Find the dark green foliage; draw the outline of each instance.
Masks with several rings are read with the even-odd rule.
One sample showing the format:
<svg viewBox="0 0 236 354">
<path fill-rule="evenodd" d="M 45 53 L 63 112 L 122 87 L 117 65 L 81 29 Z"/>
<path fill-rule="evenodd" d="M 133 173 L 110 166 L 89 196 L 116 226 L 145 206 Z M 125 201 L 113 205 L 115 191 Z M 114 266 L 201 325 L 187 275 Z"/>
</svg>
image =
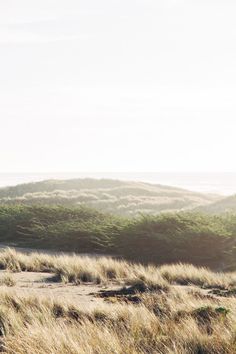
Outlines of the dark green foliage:
<svg viewBox="0 0 236 354">
<path fill-rule="evenodd" d="M 215 310 L 215 311 L 223 316 L 226 316 L 230 311 L 230 310 L 224 307 L 217 307 Z"/>
<path fill-rule="evenodd" d="M 178 213 L 176 214 L 165 214 L 154 217 L 152 216 L 144 216 L 129 223 L 123 233 L 119 245 L 121 248 L 120 253 L 131 259 L 136 259 L 137 250 L 139 250 L 139 260 L 157 263 L 176 262 L 188 262 L 200 265 L 219 266 L 225 261 L 226 252 L 231 252 L 232 248 L 231 242 L 235 243 L 235 239 L 229 236 L 231 235 L 228 229 L 224 219 L 219 217 L 210 217 L 198 214 L 184 213 Z"/>
<path fill-rule="evenodd" d="M 24 247 L 45 248 L 67 251 L 88 252 L 106 252 L 109 248 L 112 237 L 115 237 L 121 227 L 121 221 L 117 218 L 108 215 L 102 214 L 96 211 L 85 208 L 80 208 L 48 207 L 33 206 L 35 207 L 16 206 L 12 207 L 0 207 L 0 242 Z"/>
<path fill-rule="evenodd" d="M 187 262 L 199 265 L 205 265 L 214 268 L 221 268 L 234 267 L 235 263 L 236 236 L 236 216 L 210 216 L 193 213 L 164 214 L 156 216 L 142 216 L 132 219 L 117 217 L 86 208 L 67 208 L 59 206 L 50 207 L 32 206 L 0 206 L 0 243 L 16 246 L 79 252 L 111 254 L 131 260 L 158 264 L 178 262 Z"/>
</svg>

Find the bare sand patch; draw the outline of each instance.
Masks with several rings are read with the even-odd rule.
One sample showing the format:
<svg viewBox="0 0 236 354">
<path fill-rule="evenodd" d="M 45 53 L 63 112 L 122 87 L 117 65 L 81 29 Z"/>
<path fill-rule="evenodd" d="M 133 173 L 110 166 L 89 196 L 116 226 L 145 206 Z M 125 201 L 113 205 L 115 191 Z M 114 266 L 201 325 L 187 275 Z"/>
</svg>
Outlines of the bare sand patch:
<svg viewBox="0 0 236 354">
<path fill-rule="evenodd" d="M 10 287 L 3 284 L 1 288 L 8 288 L 8 290 L 16 293 L 19 295 L 36 295 L 40 297 L 47 297 L 66 302 L 72 303 L 82 309 L 92 309 L 104 302 L 104 299 L 98 296 L 100 291 L 108 289 L 111 290 L 117 290 L 122 287 L 112 283 L 108 285 L 92 284 L 80 284 L 78 285 L 69 283 L 67 284 L 61 282 L 57 282 L 54 275 L 52 273 L 32 272 L 24 272 L 14 273 L 2 270 L 0 273 L 0 282 L 2 278 L 9 277 L 13 279 L 14 285 Z"/>
</svg>

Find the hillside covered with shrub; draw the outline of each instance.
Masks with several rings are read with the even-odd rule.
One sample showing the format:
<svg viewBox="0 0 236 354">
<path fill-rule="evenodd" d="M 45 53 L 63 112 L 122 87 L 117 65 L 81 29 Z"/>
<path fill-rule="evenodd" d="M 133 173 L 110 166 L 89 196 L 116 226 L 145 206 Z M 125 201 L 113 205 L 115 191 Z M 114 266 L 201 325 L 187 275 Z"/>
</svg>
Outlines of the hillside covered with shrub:
<svg viewBox="0 0 236 354">
<path fill-rule="evenodd" d="M 222 199 L 215 202 L 208 204 L 210 205 L 201 206 L 196 209 L 202 212 L 210 214 L 215 214 L 232 213 L 236 213 L 236 195 L 231 195 L 233 196 L 226 197 Z"/>
<path fill-rule="evenodd" d="M 205 265 L 217 269 L 228 269 L 234 267 L 236 239 L 236 216 L 232 215 L 224 216 L 210 216 L 194 213 L 163 214 L 155 216 L 142 216 L 134 218 L 127 218 L 114 216 L 83 207 L 78 208 L 32 206 L 0 206 L 0 242 L 10 246 L 29 247 L 35 249 L 45 249 L 63 251 L 69 251 L 81 253 L 90 253 L 107 254 L 139 262 L 160 264 L 178 262 L 186 262 L 201 265 Z"/>
<path fill-rule="evenodd" d="M 123 216 L 135 216 L 141 213 L 157 214 L 161 212 L 187 210 L 201 206 L 205 206 L 220 199 L 219 196 L 198 193 L 178 188 L 139 182 L 130 182 L 108 179 L 88 179 L 56 180 L 52 180 L 23 184 L 12 187 L 0 188 L 0 204 L 5 205 L 14 205 L 18 204 L 31 205 L 50 205 L 77 206 L 85 206 L 97 209 L 97 210 Z"/>
</svg>

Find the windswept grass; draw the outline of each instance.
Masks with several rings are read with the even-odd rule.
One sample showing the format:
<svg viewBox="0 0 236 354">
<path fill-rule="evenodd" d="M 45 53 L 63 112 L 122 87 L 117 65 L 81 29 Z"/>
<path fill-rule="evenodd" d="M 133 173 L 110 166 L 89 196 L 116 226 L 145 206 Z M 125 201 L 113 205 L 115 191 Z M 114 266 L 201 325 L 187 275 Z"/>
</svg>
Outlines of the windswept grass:
<svg viewBox="0 0 236 354">
<path fill-rule="evenodd" d="M 98 284 L 102 283 L 106 283 L 110 281 L 123 284 L 124 283 L 132 285 L 136 283 L 142 282 L 150 289 L 166 289 L 168 285 L 167 281 L 163 278 L 157 268 L 151 266 L 147 267 L 120 260 L 116 260 L 111 258 L 101 257 L 97 258 L 62 255 L 55 256 L 37 253 L 27 254 L 20 253 L 12 249 L 8 249 L 0 253 L 0 268 L 13 272 L 29 271 L 34 272 L 49 272 L 55 274 L 59 280 L 66 283 L 69 282 L 77 284 L 82 283 L 94 283 Z"/>
<path fill-rule="evenodd" d="M 9 274 L 7 274 L 3 275 L 0 279 L 0 285 L 4 285 L 8 287 L 13 287 L 16 283 L 13 276 Z"/>
<path fill-rule="evenodd" d="M 232 289 L 236 286 L 235 273 L 215 273 L 206 269 L 183 264 L 159 267 L 134 264 L 109 258 L 95 258 L 72 256 L 52 256 L 41 254 L 35 254 L 25 255 L 10 249 L 0 253 L 0 267 L 12 271 L 29 271 L 40 272 L 45 271 L 57 274 L 62 281 L 83 282 L 104 282 L 109 290 L 109 281 L 136 288 L 135 297 L 124 296 L 112 301 L 112 292 L 105 302 L 87 310 L 68 300 L 56 300 L 49 296 L 17 294 L 13 288 L 0 287 L 0 342 L 1 352 L 8 354 L 151 354 L 232 354 L 236 352 L 235 330 L 236 326 L 236 297 L 220 297 L 210 294 L 204 287 L 216 287 L 220 289 Z M 184 284 L 189 286 L 183 286 L 175 284 Z"/>
<path fill-rule="evenodd" d="M 191 284 L 202 287 L 209 288 L 220 288 L 225 289 L 236 285 L 236 273 L 227 273 L 213 272 L 206 268 L 202 267 L 198 268 L 190 264 L 176 264 L 174 265 L 169 265 L 161 266 L 159 269 L 161 276 L 170 283 L 173 284 L 187 285 Z"/>
<path fill-rule="evenodd" d="M 104 257 L 93 258 L 88 256 L 82 257 L 75 255 L 58 255 L 56 256 L 37 253 L 25 254 L 18 252 L 13 249 L 8 249 L 0 253 L 0 268 L 13 272 L 29 271 L 34 272 L 49 272 L 57 275 L 59 281 L 75 283 L 75 284 L 84 283 L 107 283 L 111 281 L 116 283 L 133 285 L 142 282 L 150 289 L 167 289 L 169 284 L 192 285 L 208 288 L 228 289 L 236 286 L 236 272 L 226 273 L 213 272 L 206 268 L 202 267 L 198 268 L 192 265 L 186 264 L 167 265 L 159 267 L 151 265 L 146 266 L 125 261 Z"/>
<path fill-rule="evenodd" d="M 34 297 L 25 297 L 19 296 L 13 292 L 0 291 L 0 324 L 2 352 L 9 354 L 102 354 L 143 354 L 156 353 L 168 354 L 172 353 L 185 354 L 232 354 L 236 351 L 235 334 L 236 317 L 235 310 L 235 298 L 229 301 L 223 300 L 201 299 L 194 294 L 190 294 L 176 289 L 165 294 L 161 293 L 149 293 L 141 296 L 142 300 L 140 305 L 125 304 L 105 305 L 89 312 L 83 311 L 71 304 L 51 299 L 45 299 Z"/>
</svg>

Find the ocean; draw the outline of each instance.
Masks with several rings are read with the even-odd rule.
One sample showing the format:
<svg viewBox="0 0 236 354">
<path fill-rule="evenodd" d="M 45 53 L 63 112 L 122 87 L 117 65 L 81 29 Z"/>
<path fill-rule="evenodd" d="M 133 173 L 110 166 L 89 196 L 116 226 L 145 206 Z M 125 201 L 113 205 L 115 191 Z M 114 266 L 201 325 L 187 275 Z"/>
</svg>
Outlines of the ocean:
<svg viewBox="0 0 236 354">
<path fill-rule="evenodd" d="M 11 186 L 24 183 L 40 181 L 47 179 L 60 179 L 83 178 L 87 177 L 96 178 L 108 178 L 132 181 L 141 181 L 156 184 L 160 184 L 178 187 L 198 192 L 219 194 L 226 195 L 236 194 L 236 173 L 154 173 L 145 172 L 130 173 L 126 172 L 122 173 L 116 173 L 102 172 L 96 173 L 77 172 L 73 173 L 0 173 L 0 187 Z"/>
</svg>

